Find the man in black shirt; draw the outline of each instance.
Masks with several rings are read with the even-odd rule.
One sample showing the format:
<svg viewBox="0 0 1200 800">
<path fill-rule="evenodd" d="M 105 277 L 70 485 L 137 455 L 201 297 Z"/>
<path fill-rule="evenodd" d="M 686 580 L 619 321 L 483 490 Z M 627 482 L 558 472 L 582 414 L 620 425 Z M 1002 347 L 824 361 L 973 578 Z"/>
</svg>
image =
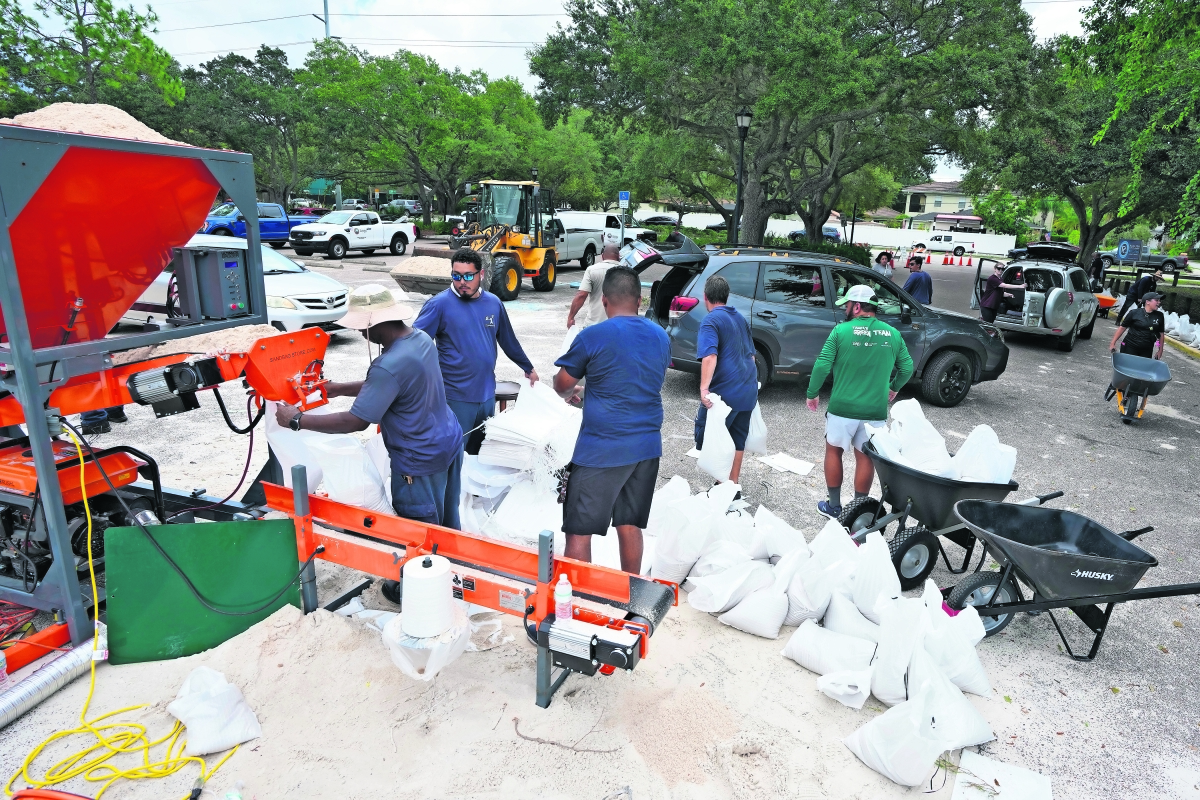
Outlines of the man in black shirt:
<svg viewBox="0 0 1200 800">
<path fill-rule="evenodd" d="M 1145 274 L 1131 285 L 1124 302 L 1117 316 L 1117 321 L 1119 325 L 1130 307 L 1142 301 L 1147 293 L 1156 291 L 1157 281 L 1164 277 L 1161 269 L 1152 274 Z"/>
<path fill-rule="evenodd" d="M 1124 340 L 1121 344 L 1121 352 L 1145 358 L 1161 359 L 1165 332 L 1165 318 L 1159 307 L 1161 303 L 1162 295 L 1156 292 L 1147 292 L 1142 298 L 1145 307 L 1131 309 L 1122 320 L 1110 343 L 1110 351 L 1115 353 L 1118 341 L 1124 334 Z"/>
</svg>

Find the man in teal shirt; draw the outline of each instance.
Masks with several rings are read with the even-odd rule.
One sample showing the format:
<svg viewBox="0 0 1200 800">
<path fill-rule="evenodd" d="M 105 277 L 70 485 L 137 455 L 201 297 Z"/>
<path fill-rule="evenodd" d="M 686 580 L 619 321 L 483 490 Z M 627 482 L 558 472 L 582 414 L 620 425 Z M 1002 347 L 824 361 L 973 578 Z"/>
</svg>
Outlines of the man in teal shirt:
<svg viewBox="0 0 1200 800">
<path fill-rule="evenodd" d="M 818 511 L 835 518 L 841 513 L 842 459 L 845 450 L 853 447 L 855 456 L 854 492 L 856 498 L 868 496 L 874 473 L 872 462 L 861 450 L 869 437 L 865 424 L 881 427 L 886 424 L 889 403 L 912 375 L 913 364 L 900 332 L 875 317 L 878 300 L 869 285 L 855 285 L 836 303 L 846 307 L 847 321 L 835 326 L 824 345 L 812 371 L 807 392 L 807 406 L 812 411 L 818 411 L 818 394 L 831 370 L 835 376 L 826 417 L 826 445 L 824 468 L 829 499 L 818 502 Z"/>
</svg>

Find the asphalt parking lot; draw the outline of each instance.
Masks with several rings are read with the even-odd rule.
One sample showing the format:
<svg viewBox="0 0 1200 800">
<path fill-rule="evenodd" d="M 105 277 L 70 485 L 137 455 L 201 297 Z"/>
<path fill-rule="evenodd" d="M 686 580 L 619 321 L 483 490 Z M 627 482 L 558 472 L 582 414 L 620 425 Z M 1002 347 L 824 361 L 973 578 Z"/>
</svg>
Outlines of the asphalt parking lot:
<svg viewBox="0 0 1200 800">
<path fill-rule="evenodd" d="M 980 748 L 984 754 L 1053 775 L 1057 797 L 1091 798 L 1160 797 L 1200 798 L 1200 638 L 1200 598 L 1192 596 L 1127 604 L 1116 609 L 1097 660 L 1089 664 L 1072 662 L 1062 651 L 1048 615 L 1021 618 L 979 648 L 996 690 L 994 723 L 998 740 Z M 1016 498 L 1062 489 L 1067 494 L 1054 504 L 1081 512 L 1117 531 L 1152 525 L 1157 529 L 1137 541 L 1159 559 L 1142 585 L 1200 581 L 1200 550 L 1195 546 L 1200 468 L 1200 364 L 1167 349 L 1174 380 L 1151 404 L 1145 418 L 1131 426 L 1122 425 L 1113 404 L 1102 400 L 1111 369 L 1106 348 L 1114 323 L 1099 319 L 1093 339 L 1079 341 L 1073 353 L 1060 353 L 1052 343 L 1030 337 L 1008 336 L 1011 358 L 999 380 L 974 386 L 965 401 L 954 409 L 924 408 L 953 451 L 975 425 L 988 424 L 1018 452 Z M 819 463 L 823 452 L 823 415 L 805 410 L 802 386 L 772 383 L 760 395 L 771 448 L 818 464 L 808 476 L 777 473 L 750 457 L 743 472 L 743 492 L 752 505 L 764 504 L 812 537 L 824 521 L 815 510 L 825 491 Z M 228 434 L 213 404 L 204 399 L 202 409 L 160 425 L 148 408 L 130 407 L 130 423 L 99 439 L 106 445 L 129 442 L 162 458 L 165 484 L 180 487 L 204 486 L 219 497 L 231 490 L 241 472 L 247 438 Z M 543 379 L 548 381 L 565 332 L 565 317 L 579 273 L 567 266 L 552 293 L 535 293 L 527 281 L 519 300 L 506 304 L 515 329 Z M 665 412 L 660 484 L 679 473 L 699 491 L 711 482 L 685 454 L 692 448 L 692 421 L 698 402 L 698 377 L 670 371 L 663 390 Z M 339 261 L 336 269 L 303 259 L 352 287 L 372 282 L 394 285 L 384 270 L 404 259 L 376 254 Z M 327 355 L 327 371 L 334 380 L 361 379 L 367 364 L 367 348 L 357 335 L 339 334 Z M 967 313 L 973 268 L 933 266 L 936 305 Z M 1081 647 L 1087 632 L 1071 613 L 1057 617 Z M 518 380 L 521 371 L 501 354 L 497 377 Z M 251 476 L 265 459 L 261 438 L 251 458 Z M 940 586 L 952 585 L 957 579 L 940 567 L 933 576 Z M 643 280 L 659 277 L 651 268 Z M 917 396 L 910 388 L 900 398 Z"/>
</svg>

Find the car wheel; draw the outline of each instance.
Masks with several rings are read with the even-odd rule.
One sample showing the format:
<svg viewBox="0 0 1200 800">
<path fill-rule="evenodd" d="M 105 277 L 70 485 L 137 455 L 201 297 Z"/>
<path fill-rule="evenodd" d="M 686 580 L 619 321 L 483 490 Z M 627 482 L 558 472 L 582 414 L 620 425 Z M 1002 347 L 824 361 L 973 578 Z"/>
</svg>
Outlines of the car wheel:
<svg viewBox="0 0 1200 800">
<path fill-rule="evenodd" d="M 769 357 L 756 347 L 753 355 L 757 378 L 758 383 L 764 388 L 771 380 L 771 366 Z"/>
<path fill-rule="evenodd" d="M 970 575 L 953 588 L 946 600 L 946 604 L 959 612 L 969 605 L 979 608 L 988 603 L 995 594 L 997 604 L 1013 602 L 1017 599 L 1016 588 L 1011 578 L 1001 587 L 1002 572 L 978 572 Z M 1013 620 L 1012 613 L 985 617 L 981 611 L 980 619 L 983 624 L 986 638 L 992 636 L 1003 630 Z"/>
<path fill-rule="evenodd" d="M 886 515 L 886 509 L 881 501 L 871 497 L 856 498 L 846 505 L 837 519 L 839 523 L 851 533 L 855 534 L 871 526 L 873 521 Z"/>
<path fill-rule="evenodd" d="M 224 236 L 229 237 L 233 235 L 228 229 L 218 228 L 211 233 L 211 235 L 220 236 Z"/>
<path fill-rule="evenodd" d="M 1080 339 L 1091 339 L 1094 329 L 1096 317 L 1098 316 L 1098 309 L 1094 313 L 1088 325 L 1081 329 L 1078 334 Z"/>
<path fill-rule="evenodd" d="M 585 250 L 583 256 L 579 261 L 580 265 L 584 270 L 590 267 L 595 263 L 596 251 L 590 244 Z"/>
<path fill-rule="evenodd" d="M 329 242 L 327 251 L 328 257 L 337 260 L 344 258 L 347 252 L 347 243 L 340 239 L 335 239 Z"/>
<path fill-rule="evenodd" d="M 925 243 L 918 243 L 913 246 L 915 248 L 927 248 Z"/>
<path fill-rule="evenodd" d="M 272 248 L 276 250 L 281 250 L 287 245 L 287 241 L 280 242 L 273 241 L 269 243 Z"/>
<path fill-rule="evenodd" d="M 953 249 L 953 256 L 960 257 L 965 254 L 965 248 L 960 246 Z"/>
<path fill-rule="evenodd" d="M 299 256 L 313 256 L 314 251 L 310 249 L 296 249 L 295 254 Z"/>
<path fill-rule="evenodd" d="M 937 537 L 924 527 L 909 527 L 899 532 L 889 543 L 891 558 L 899 577 L 901 590 L 907 591 L 920 587 L 936 565 L 936 560 L 940 547 Z"/>
<path fill-rule="evenodd" d="M 509 255 L 497 256 L 493 261 L 492 277 L 490 290 L 502 300 L 506 301 L 516 299 L 519 295 L 521 286 L 522 270 L 520 263 L 513 257 Z"/>
<path fill-rule="evenodd" d="M 532 281 L 535 291 L 544 292 L 549 292 L 554 290 L 556 279 L 556 265 L 554 260 L 554 256 L 550 253 L 546 253 L 542 267 L 537 276 L 534 277 Z"/>
<path fill-rule="evenodd" d="M 1103 269 L 1107 270 L 1112 268 L 1114 261 L 1111 256 L 1102 256 L 1101 261 Z"/>
<path fill-rule="evenodd" d="M 389 251 L 394 255 L 403 255 L 406 251 L 408 242 L 404 234 L 395 234 L 392 239 L 389 246 Z"/>
<path fill-rule="evenodd" d="M 1080 321 L 1078 317 L 1074 323 L 1070 332 L 1060 337 L 1057 346 L 1060 351 L 1067 352 L 1071 352 L 1074 347 L 1080 331 Z"/>
<path fill-rule="evenodd" d="M 972 382 L 973 372 L 971 361 L 964 355 L 956 351 L 944 351 L 934 357 L 925 370 L 922 379 L 922 393 L 928 402 L 941 407 L 954 407 L 968 395 Z"/>
<path fill-rule="evenodd" d="M 1177 268 L 1177 264 L 1173 261 L 1164 261 L 1161 265 L 1161 269 L 1165 272 L 1169 272 L 1173 273 Z"/>
</svg>

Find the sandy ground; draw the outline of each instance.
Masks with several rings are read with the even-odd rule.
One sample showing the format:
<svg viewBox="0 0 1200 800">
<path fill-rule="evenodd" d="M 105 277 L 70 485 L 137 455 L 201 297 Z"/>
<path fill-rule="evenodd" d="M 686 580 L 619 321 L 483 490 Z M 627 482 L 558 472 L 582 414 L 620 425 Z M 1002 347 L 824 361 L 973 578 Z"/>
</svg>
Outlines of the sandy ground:
<svg viewBox="0 0 1200 800">
<path fill-rule="evenodd" d="M 633 674 L 570 679 L 548 711 L 533 705 L 533 650 L 509 622 L 514 641 L 484 653 L 468 653 L 430 685 L 411 682 L 392 666 L 376 634 L 361 635 L 353 623 L 322 616 L 318 623 L 336 642 L 309 650 L 300 632 L 317 620 L 275 630 L 267 650 L 242 641 L 175 663 L 100 668 L 96 711 L 135 701 L 159 703 L 155 719 L 194 663 L 211 663 L 245 688 L 252 706 L 263 709 L 264 738 L 233 757 L 214 784 L 219 796 L 236 777 L 247 782 L 247 797 L 366 795 L 384 787 L 403 797 L 618 797 L 626 785 L 635 797 L 717 797 L 882 798 L 921 793 L 898 788 L 860 764 L 839 740 L 882 708 L 875 700 L 856 713 L 815 692 L 815 676 L 778 655 L 784 640 L 768 641 L 732 630 L 684 605 L 672 612 L 652 643 L 650 656 Z M 1058 798 L 1200 797 L 1200 680 L 1197 599 L 1184 597 L 1118 606 L 1096 662 L 1077 664 L 1063 654 L 1048 617 L 1023 617 L 978 647 L 997 694 L 993 700 L 971 697 L 999 737 L 980 752 L 1051 775 Z M 1158 529 L 1138 541 L 1161 561 L 1144 585 L 1191 581 L 1200 575 L 1200 555 L 1194 545 L 1200 449 L 1200 365 L 1168 350 L 1175 380 L 1138 425 L 1125 427 L 1101 396 L 1108 381 L 1107 343 L 1113 323 L 1100 320 L 1094 337 L 1067 354 L 1029 337 L 1010 337 L 1010 365 L 999 381 L 978 385 L 957 409 L 925 408 L 953 450 L 974 425 L 986 422 L 1018 450 L 1019 497 L 1063 488 L 1061 506 L 1075 508 L 1118 531 L 1153 524 Z M 213 403 L 202 398 L 203 409 L 158 422 L 147 408 L 128 408 L 130 420 L 100 442 L 132 442 L 160 458 L 167 484 L 225 495 L 240 475 L 248 441 L 227 431 Z M 526 292 L 506 306 L 520 338 L 544 380 L 561 341 L 575 273 L 564 271 L 553 294 Z M 749 461 L 742 480 L 748 501 L 765 504 L 811 537 L 821 525 L 814 503 L 825 494 L 819 468 L 803 478 Z M 822 416 L 805 411 L 800 387 L 773 383 L 760 396 L 773 448 L 816 463 L 822 458 Z M 680 473 L 698 490 L 708 482 L 688 457 L 698 386 L 697 377 L 673 372 L 667 375 L 660 484 Z M 54 730 L 74 723 L 87 683 L 80 680 L 0 735 L 0 769 L 11 770 L 32 745 Z M 369 359 L 364 341 L 342 334 L 331 347 L 326 368 L 333 380 L 360 378 Z M 965 306 L 967 270 L 933 269 L 940 305 Z M 348 258 L 334 275 L 351 286 L 388 277 L 356 269 Z M 322 571 L 322 600 L 332 597 L 356 576 Z M 1086 632 L 1073 615 L 1058 615 L 1081 648 Z M 158 797 L 154 790 L 116 787 L 109 797 Z M 497 377 L 516 380 L 521 371 L 501 355 Z M 256 437 L 251 476 L 266 458 L 261 438 Z M 933 576 L 944 587 L 956 579 L 941 567 Z M 367 605 L 387 604 L 371 589 Z M 952 779 L 933 797 L 949 797 Z"/>
</svg>

